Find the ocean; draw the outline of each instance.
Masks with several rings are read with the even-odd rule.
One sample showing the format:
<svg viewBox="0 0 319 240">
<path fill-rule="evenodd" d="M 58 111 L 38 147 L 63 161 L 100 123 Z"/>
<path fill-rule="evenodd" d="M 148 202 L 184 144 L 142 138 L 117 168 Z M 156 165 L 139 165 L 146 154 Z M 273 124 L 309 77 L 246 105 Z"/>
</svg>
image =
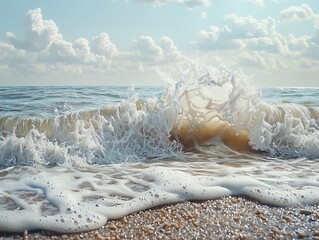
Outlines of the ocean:
<svg viewBox="0 0 319 240">
<path fill-rule="evenodd" d="M 110 219 L 117 219 L 134 212 L 162 205 L 191 200 L 216 199 L 225 196 L 245 196 L 264 204 L 281 207 L 314 205 L 319 203 L 319 110 L 318 106 L 319 88 L 258 88 L 242 73 L 230 72 L 222 67 L 217 67 L 208 72 L 190 71 L 181 79 L 167 81 L 163 87 L 0 87 L 0 232 L 19 232 L 42 229 L 60 232 L 79 232 L 100 228 Z"/>
</svg>

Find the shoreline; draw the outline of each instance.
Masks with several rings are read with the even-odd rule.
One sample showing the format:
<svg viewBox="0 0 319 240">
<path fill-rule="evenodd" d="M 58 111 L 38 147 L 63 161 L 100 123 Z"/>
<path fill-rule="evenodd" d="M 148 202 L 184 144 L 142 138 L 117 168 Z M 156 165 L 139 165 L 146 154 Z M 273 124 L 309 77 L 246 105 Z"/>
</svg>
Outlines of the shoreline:
<svg viewBox="0 0 319 240">
<path fill-rule="evenodd" d="M 284 208 L 265 205 L 245 197 L 231 196 L 218 199 L 199 202 L 189 201 L 168 205 L 158 207 L 130 214 L 121 219 L 108 221 L 105 225 L 98 229 L 87 232 L 71 234 L 62 234 L 43 231 L 18 234 L 10 233 L 0 233 L 0 240 L 5 239 L 95 239 L 99 240 L 106 239 L 291 239 L 295 238 L 304 239 L 312 239 L 319 240 L 319 204 L 311 206 L 293 207 Z"/>
</svg>

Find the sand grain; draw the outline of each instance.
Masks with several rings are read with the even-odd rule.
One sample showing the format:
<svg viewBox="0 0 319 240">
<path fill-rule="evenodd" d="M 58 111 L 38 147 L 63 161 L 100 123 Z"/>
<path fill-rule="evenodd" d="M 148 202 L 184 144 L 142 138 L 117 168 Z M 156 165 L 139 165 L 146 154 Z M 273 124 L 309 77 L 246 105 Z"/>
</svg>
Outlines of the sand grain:
<svg viewBox="0 0 319 240">
<path fill-rule="evenodd" d="M 260 204 L 242 197 L 224 197 L 220 199 L 201 202 L 185 202 L 143 211 L 129 215 L 119 220 L 111 220 L 104 226 L 99 229 L 93 231 L 75 234 L 57 234 L 43 231 L 32 233 L 25 233 L 18 235 L 9 234 L 0 236 L 0 239 L 11 239 L 15 238 L 26 239 L 96 239 L 100 240 L 105 239 L 295 239 L 319 239 L 319 205 L 298 207 L 284 208 L 273 207 Z"/>
</svg>

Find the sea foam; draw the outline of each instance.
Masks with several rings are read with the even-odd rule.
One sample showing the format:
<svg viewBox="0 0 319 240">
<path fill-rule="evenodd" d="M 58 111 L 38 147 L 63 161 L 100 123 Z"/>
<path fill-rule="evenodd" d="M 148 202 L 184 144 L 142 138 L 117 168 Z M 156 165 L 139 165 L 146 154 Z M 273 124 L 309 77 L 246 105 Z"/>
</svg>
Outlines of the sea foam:
<svg viewBox="0 0 319 240">
<path fill-rule="evenodd" d="M 25 230 L 43 229 L 61 232 L 77 232 L 95 229 L 105 224 L 107 220 L 120 218 L 130 213 L 165 204 L 169 204 L 187 200 L 200 200 L 215 199 L 223 196 L 236 195 L 245 195 L 267 204 L 279 206 L 291 206 L 311 204 L 317 204 L 319 200 L 319 181 L 318 177 L 305 176 L 301 178 L 282 174 L 278 177 L 273 169 L 266 173 L 252 174 L 261 170 L 267 170 L 267 166 L 227 167 L 216 164 L 190 163 L 188 167 L 182 162 L 175 162 L 166 166 L 161 163 L 153 165 L 141 164 L 114 165 L 73 169 L 57 167 L 50 169 L 24 167 L 13 170 L 2 170 L 0 179 L 1 183 L 0 204 L 1 209 L 0 224 L 0 231 L 21 232 Z M 296 169 L 289 174 L 301 174 L 300 170 Z M 313 172 L 314 176 L 318 176 L 318 172 Z M 246 171 L 250 174 L 242 174 Z"/>
</svg>

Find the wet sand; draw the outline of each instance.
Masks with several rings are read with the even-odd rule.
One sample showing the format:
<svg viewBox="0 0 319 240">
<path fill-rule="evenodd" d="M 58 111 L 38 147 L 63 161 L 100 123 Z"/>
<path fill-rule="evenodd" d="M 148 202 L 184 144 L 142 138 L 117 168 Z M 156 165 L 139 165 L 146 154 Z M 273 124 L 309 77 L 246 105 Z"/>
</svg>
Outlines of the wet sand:
<svg viewBox="0 0 319 240">
<path fill-rule="evenodd" d="M 143 211 L 129 215 L 121 219 L 108 221 L 106 225 L 96 230 L 88 232 L 73 234 L 58 234 L 44 231 L 29 233 L 26 231 L 21 234 L 0 234 L 0 239 L 96 239 L 100 240 L 105 239 L 315 239 L 319 239 L 319 205 L 311 206 L 282 208 L 269 206 L 257 203 L 246 198 L 238 197 L 224 197 L 220 199 L 201 202 L 185 202 Z"/>
</svg>

